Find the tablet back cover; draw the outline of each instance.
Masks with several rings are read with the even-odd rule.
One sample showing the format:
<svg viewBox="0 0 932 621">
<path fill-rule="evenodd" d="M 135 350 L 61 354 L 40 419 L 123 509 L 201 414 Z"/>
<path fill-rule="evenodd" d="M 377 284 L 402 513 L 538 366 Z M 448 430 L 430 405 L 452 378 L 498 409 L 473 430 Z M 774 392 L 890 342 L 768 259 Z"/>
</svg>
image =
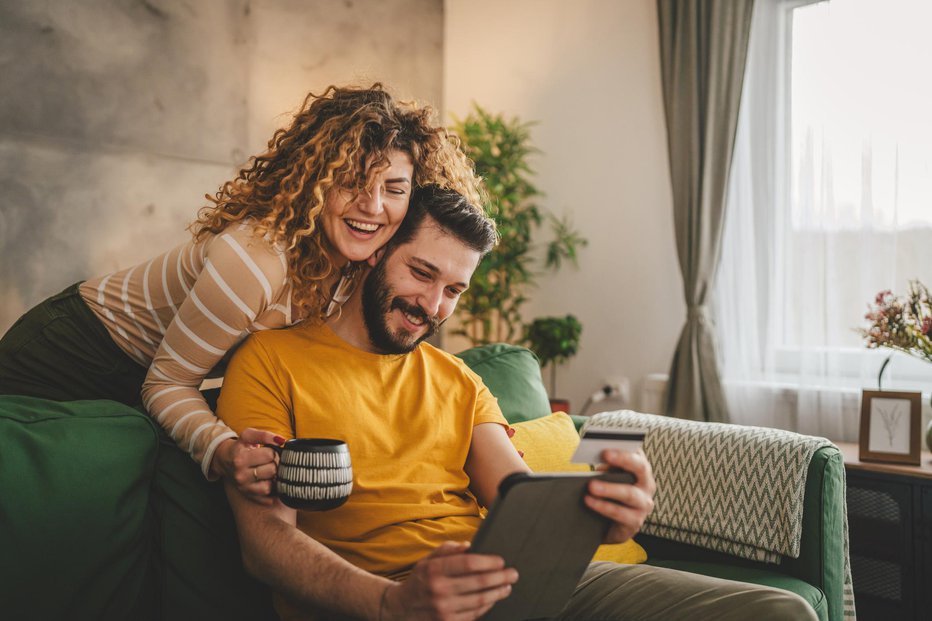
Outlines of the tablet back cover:
<svg viewBox="0 0 932 621">
<path fill-rule="evenodd" d="M 519 579 L 508 598 L 497 603 L 482 619 L 488 621 L 512 621 L 556 616 L 569 599 L 606 533 L 610 522 L 585 506 L 583 500 L 587 486 L 594 473 L 512 475 L 502 484 L 503 490 L 472 542 L 471 552 L 497 554 L 504 558 L 506 566 L 515 567 L 519 573 Z"/>
</svg>

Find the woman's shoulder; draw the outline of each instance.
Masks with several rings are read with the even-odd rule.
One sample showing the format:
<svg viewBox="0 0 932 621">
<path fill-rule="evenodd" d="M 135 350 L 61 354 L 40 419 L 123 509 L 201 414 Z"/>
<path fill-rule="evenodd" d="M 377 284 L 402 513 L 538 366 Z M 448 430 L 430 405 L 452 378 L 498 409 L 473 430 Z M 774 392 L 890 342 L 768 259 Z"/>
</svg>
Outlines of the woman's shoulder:
<svg viewBox="0 0 932 621">
<path fill-rule="evenodd" d="M 286 256 L 284 244 L 275 240 L 271 231 L 263 230 L 254 219 L 249 218 L 239 222 L 232 222 L 214 237 L 233 239 L 250 252 L 259 253 L 268 253 L 275 256 Z"/>
<path fill-rule="evenodd" d="M 207 253 L 208 257 L 217 258 L 224 256 L 231 259 L 237 258 L 249 267 L 255 266 L 268 276 L 275 275 L 283 278 L 287 271 L 287 258 L 286 253 L 281 244 L 274 241 L 270 235 L 262 231 L 251 221 L 232 223 L 207 241 L 208 246 Z"/>
<path fill-rule="evenodd" d="M 254 282 L 261 286 L 264 299 L 271 303 L 282 298 L 288 288 L 289 274 L 288 261 L 284 251 L 265 236 L 251 223 L 232 223 L 219 232 L 204 238 L 205 254 L 210 269 L 228 284 Z"/>
</svg>

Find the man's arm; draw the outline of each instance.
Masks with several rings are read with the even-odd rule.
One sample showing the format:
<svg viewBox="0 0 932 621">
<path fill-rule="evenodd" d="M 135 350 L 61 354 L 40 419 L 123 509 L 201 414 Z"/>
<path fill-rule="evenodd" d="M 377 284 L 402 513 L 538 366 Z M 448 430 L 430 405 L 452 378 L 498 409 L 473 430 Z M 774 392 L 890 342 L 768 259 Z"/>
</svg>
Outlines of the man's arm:
<svg viewBox="0 0 932 621">
<path fill-rule="evenodd" d="M 226 494 L 236 520 L 244 566 L 248 572 L 303 608 L 314 609 L 329 609 L 361 618 L 378 619 L 380 599 L 383 592 L 392 582 L 357 568 L 296 528 L 296 511 L 276 500 L 272 505 L 260 505 L 250 501 L 225 479 Z"/>
<path fill-rule="evenodd" d="M 480 423 L 473 428 L 473 436 L 468 455 L 465 470 L 470 479 L 470 488 L 482 506 L 489 507 L 497 495 L 500 482 L 508 475 L 517 472 L 531 472 L 529 468 L 512 444 L 504 427 L 497 423 Z"/>
<path fill-rule="evenodd" d="M 245 568 L 253 575 L 290 599 L 292 603 L 309 610 L 325 609 L 360 618 L 380 621 L 434 619 L 477 619 L 490 609 L 495 602 L 508 596 L 518 574 L 512 569 L 505 569 L 503 560 L 497 556 L 465 554 L 469 544 L 448 542 L 417 563 L 406 582 L 397 583 L 357 568 L 296 528 L 296 512 L 277 501 L 271 506 L 260 505 L 248 500 L 227 481 L 226 492 L 236 520 Z"/>
</svg>

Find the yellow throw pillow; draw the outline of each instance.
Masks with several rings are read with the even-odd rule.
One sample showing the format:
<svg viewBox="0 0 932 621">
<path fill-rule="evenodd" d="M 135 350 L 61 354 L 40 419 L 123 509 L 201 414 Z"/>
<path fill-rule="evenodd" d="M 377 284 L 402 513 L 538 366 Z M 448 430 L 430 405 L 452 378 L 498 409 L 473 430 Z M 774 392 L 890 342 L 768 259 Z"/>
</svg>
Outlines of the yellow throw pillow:
<svg viewBox="0 0 932 621">
<path fill-rule="evenodd" d="M 570 459 L 579 442 L 579 436 L 570 416 L 561 412 L 555 412 L 548 416 L 512 424 L 515 433 L 511 439 L 514 446 L 524 453 L 524 460 L 533 472 L 590 471 L 589 465 L 571 463 Z M 593 561 L 609 561 L 625 564 L 635 564 L 645 562 L 647 558 L 646 551 L 632 539 L 622 544 L 604 545 L 600 546 L 593 557 Z"/>
<path fill-rule="evenodd" d="M 566 413 L 556 412 L 550 415 L 512 425 L 515 432 L 511 439 L 513 444 L 519 451 L 523 451 L 525 461 L 533 472 L 577 471 L 590 471 L 590 466 L 583 464 L 574 464 L 569 461 L 579 442 L 579 437 L 572 420 Z"/>
</svg>

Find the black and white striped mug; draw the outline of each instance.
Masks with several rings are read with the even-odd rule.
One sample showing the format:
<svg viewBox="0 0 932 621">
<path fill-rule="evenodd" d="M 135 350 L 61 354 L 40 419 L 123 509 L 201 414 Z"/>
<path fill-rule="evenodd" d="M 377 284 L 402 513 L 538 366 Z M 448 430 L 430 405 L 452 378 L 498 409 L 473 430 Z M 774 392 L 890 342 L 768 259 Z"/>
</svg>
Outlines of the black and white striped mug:
<svg viewBox="0 0 932 621">
<path fill-rule="evenodd" d="M 348 444 L 341 440 L 322 438 L 301 438 L 289 440 L 282 446 L 266 445 L 277 451 L 280 457 L 277 474 L 272 490 L 287 506 L 297 509 L 316 511 L 330 510 L 340 506 L 346 502 L 352 490 L 353 474 Z"/>
</svg>

